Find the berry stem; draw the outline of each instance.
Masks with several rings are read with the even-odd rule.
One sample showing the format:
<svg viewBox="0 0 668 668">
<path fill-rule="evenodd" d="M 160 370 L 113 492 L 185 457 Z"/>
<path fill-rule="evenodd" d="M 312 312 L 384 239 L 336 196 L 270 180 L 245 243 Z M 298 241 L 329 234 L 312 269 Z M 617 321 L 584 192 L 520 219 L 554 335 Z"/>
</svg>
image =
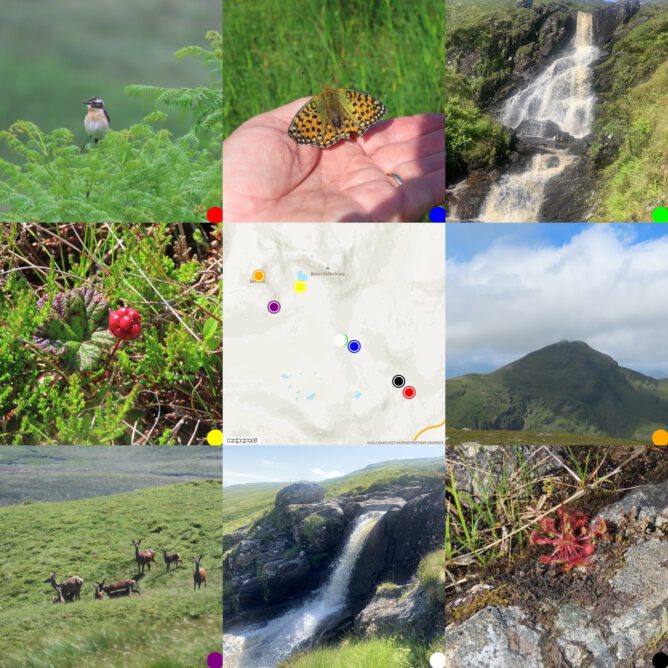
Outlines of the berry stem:
<svg viewBox="0 0 668 668">
<path fill-rule="evenodd" d="M 107 368 L 120 343 L 121 339 L 117 337 L 116 343 L 108 359 L 104 369 L 103 374 L 106 373 Z"/>
</svg>

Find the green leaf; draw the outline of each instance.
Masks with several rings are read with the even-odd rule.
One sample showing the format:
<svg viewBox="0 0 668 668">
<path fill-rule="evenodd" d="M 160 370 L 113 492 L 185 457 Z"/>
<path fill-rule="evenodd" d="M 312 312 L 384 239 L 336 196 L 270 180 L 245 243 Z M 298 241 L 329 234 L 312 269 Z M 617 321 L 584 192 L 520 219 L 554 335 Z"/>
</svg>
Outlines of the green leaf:
<svg viewBox="0 0 668 668">
<path fill-rule="evenodd" d="M 80 288 L 68 293 L 57 294 L 52 301 L 49 317 L 35 332 L 33 339 L 39 347 L 58 356 L 67 370 L 84 372 L 98 366 L 109 353 L 115 341 L 114 336 L 107 330 L 108 304 L 104 296 L 89 288 Z"/>
<path fill-rule="evenodd" d="M 216 319 L 212 318 L 208 318 L 205 323 L 203 329 L 203 336 L 205 340 L 210 339 L 214 336 L 216 332 L 218 327 L 218 323 Z"/>
</svg>

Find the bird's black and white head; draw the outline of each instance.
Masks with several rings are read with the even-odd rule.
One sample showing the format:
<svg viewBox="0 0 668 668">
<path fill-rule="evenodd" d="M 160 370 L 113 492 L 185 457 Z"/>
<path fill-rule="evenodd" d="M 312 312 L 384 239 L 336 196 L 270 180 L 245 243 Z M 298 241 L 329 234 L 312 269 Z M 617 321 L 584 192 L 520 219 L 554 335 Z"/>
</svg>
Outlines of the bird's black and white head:
<svg viewBox="0 0 668 668">
<path fill-rule="evenodd" d="M 88 106 L 89 109 L 99 109 L 101 110 L 105 109 L 104 100 L 100 97 L 93 97 L 83 103 Z"/>
</svg>

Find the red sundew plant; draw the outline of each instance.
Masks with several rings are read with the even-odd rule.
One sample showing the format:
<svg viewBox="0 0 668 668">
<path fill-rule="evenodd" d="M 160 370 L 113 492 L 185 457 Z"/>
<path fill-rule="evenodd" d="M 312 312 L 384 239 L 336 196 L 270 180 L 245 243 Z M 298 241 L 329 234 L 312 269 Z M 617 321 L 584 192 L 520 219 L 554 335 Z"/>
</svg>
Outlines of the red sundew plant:
<svg viewBox="0 0 668 668">
<path fill-rule="evenodd" d="M 550 555 L 543 555 L 539 558 L 541 563 L 560 566 L 566 572 L 581 566 L 586 567 L 593 564 L 591 557 L 595 550 L 595 538 L 607 538 L 607 526 L 603 518 L 597 518 L 592 527 L 589 527 L 589 516 L 584 513 L 565 510 L 562 505 L 558 510 L 558 518 L 546 517 L 539 522 L 542 533 L 537 530 L 532 531 L 530 538 L 530 544 L 551 545 L 555 548 Z"/>
</svg>

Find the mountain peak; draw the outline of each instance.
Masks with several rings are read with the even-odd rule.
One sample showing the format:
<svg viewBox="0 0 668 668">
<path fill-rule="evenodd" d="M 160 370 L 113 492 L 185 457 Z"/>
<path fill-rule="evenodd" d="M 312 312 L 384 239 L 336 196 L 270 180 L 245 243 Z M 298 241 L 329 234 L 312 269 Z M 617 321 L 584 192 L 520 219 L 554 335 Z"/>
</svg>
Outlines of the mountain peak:
<svg viewBox="0 0 668 668">
<path fill-rule="evenodd" d="M 447 418 L 449 426 L 482 429 L 505 429 L 535 431 L 545 430 L 608 435 L 618 437 L 649 434 L 655 429 L 666 424 L 668 413 L 668 381 L 660 381 L 620 366 L 611 356 L 596 350 L 583 341 L 562 340 L 539 349 L 491 373 L 463 376 L 447 381 Z"/>
</svg>

